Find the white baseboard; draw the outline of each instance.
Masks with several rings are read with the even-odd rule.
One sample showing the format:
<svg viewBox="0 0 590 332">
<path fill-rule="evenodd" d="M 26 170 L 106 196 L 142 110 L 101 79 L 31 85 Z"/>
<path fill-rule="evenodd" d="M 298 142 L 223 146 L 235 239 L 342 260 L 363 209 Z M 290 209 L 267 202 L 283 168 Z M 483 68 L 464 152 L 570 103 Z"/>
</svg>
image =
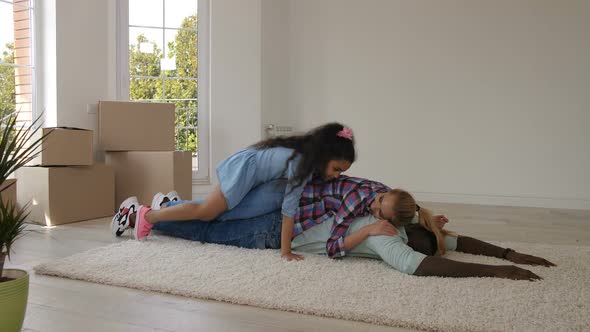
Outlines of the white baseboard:
<svg viewBox="0 0 590 332">
<path fill-rule="evenodd" d="M 416 199 L 420 201 L 449 203 L 508 206 L 523 207 L 531 207 L 548 208 L 565 209 L 590 210 L 590 200 L 567 198 L 520 197 L 516 196 L 483 195 L 473 194 L 436 193 L 426 192 L 412 192 Z M 193 199 L 203 199 L 215 188 L 215 184 L 210 184 L 206 185 L 193 185 Z"/>
<path fill-rule="evenodd" d="M 565 209 L 590 210 L 590 200 L 567 198 L 524 197 L 491 195 L 465 194 L 441 193 L 417 192 L 412 192 L 417 200 L 422 201 L 446 203 L 476 204 L 481 205 L 515 206 L 516 207 L 533 207 L 548 208 Z"/>
<path fill-rule="evenodd" d="M 192 199 L 204 199 L 209 193 L 213 191 L 216 185 L 217 184 L 193 184 L 192 189 Z"/>
</svg>

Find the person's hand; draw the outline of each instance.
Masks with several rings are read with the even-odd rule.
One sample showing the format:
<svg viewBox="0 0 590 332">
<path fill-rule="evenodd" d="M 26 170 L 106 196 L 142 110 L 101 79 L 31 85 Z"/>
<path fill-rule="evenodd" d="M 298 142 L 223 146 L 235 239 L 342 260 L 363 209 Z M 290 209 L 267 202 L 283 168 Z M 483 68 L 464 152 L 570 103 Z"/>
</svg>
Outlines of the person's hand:
<svg viewBox="0 0 590 332">
<path fill-rule="evenodd" d="M 507 254 L 506 259 L 514 263 L 520 264 L 531 265 L 537 266 L 538 265 L 547 267 L 556 266 L 555 264 L 543 258 L 525 254 L 514 251 L 511 251 Z"/>
<path fill-rule="evenodd" d="M 442 215 L 436 215 L 432 217 L 432 219 L 438 227 L 439 229 L 443 229 L 445 225 L 449 222 L 449 220 L 446 216 Z"/>
<path fill-rule="evenodd" d="M 370 226 L 369 232 L 369 236 L 375 236 L 382 235 L 393 236 L 398 234 L 397 229 L 390 223 L 386 220 L 380 220 Z"/>
<path fill-rule="evenodd" d="M 282 253 L 281 256 L 282 258 L 287 260 L 288 261 L 293 261 L 291 260 L 299 261 L 304 259 L 304 256 L 292 253 L 293 252 L 288 252 L 290 253 Z"/>
<path fill-rule="evenodd" d="M 505 266 L 494 266 L 494 274 L 493 272 L 494 277 L 501 278 L 516 280 L 527 280 L 529 281 L 542 280 L 542 278 L 530 271 L 513 265 L 507 265 Z"/>
</svg>

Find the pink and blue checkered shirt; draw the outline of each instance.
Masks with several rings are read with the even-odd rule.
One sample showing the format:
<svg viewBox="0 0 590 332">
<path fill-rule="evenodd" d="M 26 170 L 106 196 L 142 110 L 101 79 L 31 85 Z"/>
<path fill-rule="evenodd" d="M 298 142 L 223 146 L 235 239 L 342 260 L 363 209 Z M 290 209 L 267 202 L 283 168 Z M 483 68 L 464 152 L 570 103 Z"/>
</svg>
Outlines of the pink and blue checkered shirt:
<svg viewBox="0 0 590 332">
<path fill-rule="evenodd" d="M 334 217 L 333 224 L 331 228 L 331 235 L 326 245 L 328 257 L 342 257 L 346 255 L 346 251 L 344 247 L 344 237 L 350 225 L 356 217 L 366 216 L 371 213 L 370 206 L 378 193 L 388 192 L 390 188 L 378 182 L 360 178 L 341 176 L 337 179 L 327 182 L 311 181 L 305 186 L 299 202 L 299 207 L 294 218 L 294 226 L 293 237 L 314 226 Z"/>
</svg>

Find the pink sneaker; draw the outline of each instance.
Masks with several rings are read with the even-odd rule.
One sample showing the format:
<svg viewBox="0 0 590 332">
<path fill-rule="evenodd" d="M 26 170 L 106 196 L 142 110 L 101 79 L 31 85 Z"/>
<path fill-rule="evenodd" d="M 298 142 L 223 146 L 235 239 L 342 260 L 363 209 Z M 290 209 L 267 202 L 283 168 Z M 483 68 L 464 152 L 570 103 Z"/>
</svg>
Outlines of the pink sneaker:
<svg viewBox="0 0 590 332">
<path fill-rule="evenodd" d="M 136 215 L 135 225 L 133 229 L 134 238 L 140 241 L 145 239 L 150 233 L 153 225 L 148 222 L 145 218 L 145 216 L 148 212 L 152 210 L 149 206 L 140 206 Z"/>
</svg>

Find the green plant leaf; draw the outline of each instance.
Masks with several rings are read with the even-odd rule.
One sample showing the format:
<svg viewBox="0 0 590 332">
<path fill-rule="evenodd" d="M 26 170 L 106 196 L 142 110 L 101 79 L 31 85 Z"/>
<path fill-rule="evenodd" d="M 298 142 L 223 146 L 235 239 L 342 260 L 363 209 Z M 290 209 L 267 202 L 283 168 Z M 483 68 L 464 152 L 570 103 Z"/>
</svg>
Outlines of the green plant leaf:
<svg viewBox="0 0 590 332">
<path fill-rule="evenodd" d="M 24 166 L 41 153 L 41 146 L 44 141 L 52 131 L 38 137 L 35 137 L 39 129 L 39 125 L 41 117 L 36 118 L 31 125 L 24 124 L 20 126 L 17 125 L 17 113 L 15 112 L 6 117 L 0 119 L 0 184 L 4 182 L 8 176 Z M 21 236 L 25 230 L 25 221 L 28 216 L 28 205 L 19 209 L 14 202 L 5 202 L 0 199 L 0 252 L 5 252 L 10 259 L 11 247 L 17 239 Z M 6 190 L 9 186 L 0 191 Z"/>
</svg>

